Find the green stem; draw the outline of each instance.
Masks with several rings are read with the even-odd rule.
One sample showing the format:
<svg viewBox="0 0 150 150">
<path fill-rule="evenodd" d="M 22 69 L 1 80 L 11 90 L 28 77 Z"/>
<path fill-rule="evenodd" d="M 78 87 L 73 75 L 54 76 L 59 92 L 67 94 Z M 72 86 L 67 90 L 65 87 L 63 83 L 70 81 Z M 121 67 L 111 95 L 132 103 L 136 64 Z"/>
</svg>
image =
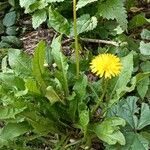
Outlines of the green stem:
<svg viewBox="0 0 150 150">
<path fill-rule="evenodd" d="M 102 94 L 94 108 L 92 109 L 91 114 L 94 115 L 94 114 L 98 108 L 103 102 L 103 100 L 107 90 L 107 80 L 103 79 L 104 87 L 104 89 Z"/>
<path fill-rule="evenodd" d="M 73 11 L 74 25 L 74 29 L 75 43 L 75 48 L 76 62 L 76 74 L 77 80 L 79 77 L 79 67 L 80 69 L 79 64 L 79 54 L 78 39 L 77 25 L 77 21 L 76 6 L 76 0 L 73 0 Z"/>
</svg>

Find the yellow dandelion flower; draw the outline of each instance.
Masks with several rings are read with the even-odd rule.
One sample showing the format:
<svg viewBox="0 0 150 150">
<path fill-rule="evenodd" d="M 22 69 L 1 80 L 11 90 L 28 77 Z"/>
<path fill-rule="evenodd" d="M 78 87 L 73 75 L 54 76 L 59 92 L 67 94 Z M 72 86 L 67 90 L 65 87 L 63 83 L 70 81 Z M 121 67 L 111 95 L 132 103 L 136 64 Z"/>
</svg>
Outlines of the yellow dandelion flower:
<svg viewBox="0 0 150 150">
<path fill-rule="evenodd" d="M 91 65 L 90 67 L 92 72 L 96 74 L 96 75 L 102 77 L 103 75 L 106 79 L 107 78 L 111 79 L 112 76 L 117 76 L 119 75 L 121 71 L 122 65 L 119 58 L 116 56 L 112 54 L 106 53 L 108 54 L 101 54 L 97 56 L 92 60 Z"/>
</svg>

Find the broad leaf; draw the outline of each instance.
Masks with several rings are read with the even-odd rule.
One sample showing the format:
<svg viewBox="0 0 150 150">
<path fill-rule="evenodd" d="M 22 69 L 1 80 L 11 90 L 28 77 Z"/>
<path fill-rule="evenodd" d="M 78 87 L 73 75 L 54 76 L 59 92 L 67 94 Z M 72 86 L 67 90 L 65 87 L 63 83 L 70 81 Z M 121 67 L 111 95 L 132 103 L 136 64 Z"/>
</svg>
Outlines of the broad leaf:
<svg viewBox="0 0 150 150">
<path fill-rule="evenodd" d="M 31 78 L 29 78 L 25 80 L 25 86 L 28 91 L 29 92 L 37 94 L 41 94 L 40 90 L 36 81 Z"/>
<path fill-rule="evenodd" d="M 150 40 L 150 31 L 146 29 L 143 29 L 142 33 L 141 34 L 141 38 L 143 39 Z"/>
<path fill-rule="evenodd" d="M 77 19 L 77 28 L 78 34 L 82 34 L 81 33 L 90 31 L 94 29 L 95 28 L 96 28 L 98 22 L 96 17 L 94 16 L 90 17 L 90 15 L 89 14 L 85 14 L 83 15 L 78 18 Z M 72 26 L 71 31 L 71 33 L 70 33 L 72 37 L 74 35 L 73 28 Z"/>
<path fill-rule="evenodd" d="M 11 35 L 9 36 L 13 35 L 12 36 L 17 34 L 16 29 L 17 31 L 17 27 L 15 26 L 10 26 L 12 27 L 7 27 L 6 31 L 7 35 Z"/>
<path fill-rule="evenodd" d="M 82 102 L 83 101 L 86 95 L 86 90 L 88 82 L 87 76 L 84 75 L 83 77 L 80 77 L 79 81 L 78 79 L 73 88 L 78 98 L 78 103 L 79 101 Z"/>
<path fill-rule="evenodd" d="M 15 139 L 17 137 L 24 134 L 25 133 L 31 130 L 30 129 L 30 128 L 28 124 L 24 122 L 20 123 L 16 124 L 18 123 L 10 123 L 8 124 L 4 127 L 2 129 L 0 133 L 0 147 L 4 147 L 3 146 L 8 144 L 10 139 L 11 141 Z"/>
<path fill-rule="evenodd" d="M 20 6 L 25 8 L 25 13 L 29 13 L 30 11 L 29 6 L 35 3 L 37 1 L 35 0 L 19 0 L 19 2 Z"/>
<path fill-rule="evenodd" d="M 9 49 L 8 54 L 8 56 L 9 64 L 16 74 L 22 77 L 32 76 L 31 75 L 32 70 L 31 67 L 31 59 L 28 55 L 24 53 L 20 50 L 16 49 Z"/>
<path fill-rule="evenodd" d="M 143 26 L 145 24 L 149 24 L 150 23 L 150 19 L 145 18 L 145 16 L 142 12 L 141 14 L 139 14 L 135 16 L 130 20 L 128 25 L 129 27 L 129 29 L 134 29 L 132 28 Z"/>
<path fill-rule="evenodd" d="M 83 0 L 79 0 L 76 6 L 77 8 L 77 10 L 87 5 L 88 4 L 98 1 L 99 0 L 85 0 L 87 1 Z"/>
<path fill-rule="evenodd" d="M 57 31 L 64 34 L 68 35 L 70 31 L 70 26 L 66 18 L 63 17 L 58 11 L 54 10 L 50 7 L 49 8 L 49 25 L 55 29 Z"/>
<path fill-rule="evenodd" d="M 66 95 L 69 95 L 68 86 L 67 76 L 68 64 L 66 60 L 66 57 L 62 54 L 61 47 L 61 36 L 60 36 L 56 38 L 52 41 L 52 46 L 51 44 L 52 49 L 51 53 L 53 57 L 55 62 L 57 65 L 60 72 L 58 73 L 59 75 L 57 77 L 60 81 L 63 86 L 64 90 Z"/>
<path fill-rule="evenodd" d="M 135 77 L 136 77 L 136 82 L 138 83 L 144 79 L 148 77 L 150 77 L 150 72 L 146 72 L 142 73 L 138 73 Z"/>
<path fill-rule="evenodd" d="M 21 43 L 20 39 L 15 36 L 1 36 L 1 38 L 2 42 L 7 43 L 11 45 L 14 45 L 16 47 L 20 47 L 22 43 Z"/>
<path fill-rule="evenodd" d="M 39 115 L 34 111 L 30 112 L 24 112 L 23 114 L 26 119 L 31 126 L 33 127 L 33 131 L 36 133 L 40 134 L 41 135 L 45 135 L 49 133 L 49 132 L 54 133 L 58 133 L 58 128 L 59 124 L 56 122 L 52 121 L 47 118 L 43 117 Z"/>
<path fill-rule="evenodd" d="M 110 145 L 113 145 L 117 143 L 117 142 L 122 145 L 125 145 L 125 139 L 123 135 L 119 130 L 121 128 L 118 126 L 125 126 L 125 121 L 121 118 L 115 117 L 111 117 L 113 118 L 108 118 L 101 123 L 95 124 L 92 128 L 92 129 L 99 138 Z"/>
<path fill-rule="evenodd" d="M 73 91 L 72 95 L 67 98 L 69 105 L 68 113 L 70 118 L 72 121 L 73 122 L 75 122 L 76 118 L 76 114 L 78 107 L 78 100 L 75 93 Z"/>
<path fill-rule="evenodd" d="M 33 59 L 33 67 L 32 65 L 33 69 L 33 74 L 35 77 L 38 83 L 41 87 L 43 91 L 43 93 L 46 88 L 46 86 L 42 77 L 42 76 L 44 72 L 44 67 L 45 51 L 46 46 L 45 48 L 45 42 L 41 41 L 38 45 L 36 49 L 35 50 L 34 56 Z"/>
<path fill-rule="evenodd" d="M 132 132 L 127 133 L 129 132 L 127 132 L 125 136 L 126 138 L 126 142 L 127 142 L 125 146 L 124 146 L 119 150 L 148 150 L 149 148 L 149 143 L 144 137 L 139 134 L 136 134 Z"/>
<path fill-rule="evenodd" d="M 127 85 L 130 81 L 132 76 L 133 66 L 133 54 L 131 53 L 126 56 L 122 58 L 121 57 L 122 69 L 121 74 L 117 77 L 113 79 L 110 82 L 109 80 L 109 85 L 108 87 L 110 95 L 110 106 L 114 103 L 118 101 L 126 92 L 130 92 L 131 91 L 135 88 L 136 78 L 133 78 L 132 80 L 131 87 L 128 87 Z"/>
<path fill-rule="evenodd" d="M 123 118 L 133 129 L 136 129 L 138 121 L 138 119 L 136 115 L 135 114 L 139 112 L 139 110 L 136 103 L 138 99 L 138 98 L 133 96 L 131 97 L 127 97 L 127 99 L 125 100 L 123 99 L 116 104 L 112 106 L 113 107 L 109 110 L 108 115 L 109 116 L 115 116 Z"/>
<path fill-rule="evenodd" d="M 56 103 L 57 102 L 62 102 L 62 100 L 61 99 L 53 88 L 54 87 L 48 86 L 50 87 L 47 87 L 46 91 L 46 95 L 45 96 L 51 103 L 52 104 Z"/>
<path fill-rule="evenodd" d="M 38 0 L 37 2 L 37 0 L 30 5 L 31 6 L 26 7 L 25 12 L 26 13 L 30 13 L 41 10 L 42 9 L 47 8 L 45 7 L 49 4 L 44 0 Z"/>
<path fill-rule="evenodd" d="M 145 127 L 149 125 L 150 125 L 150 111 L 149 107 L 146 103 L 142 103 L 141 110 L 141 112 L 140 117 L 138 120 L 137 114 L 139 114 L 140 112 L 139 113 L 140 108 L 137 106 L 137 102 L 138 98 L 133 96 L 129 96 L 131 97 L 127 97 L 127 100 L 123 99 L 120 101 L 109 110 L 107 115 L 110 117 L 111 116 L 115 116 L 123 118 L 131 127 L 132 129 L 136 130 L 140 130 Z"/>
<path fill-rule="evenodd" d="M 4 18 L 3 20 L 3 24 L 7 27 L 9 27 L 15 24 L 16 18 L 16 12 L 14 11 L 7 13 Z"/>
<path fill-rule="evenodd" d="M 141 97 L 143 100 L 149 88 L 149 86 L 150 82 L 149 77 L 147 77 L 145 78 L 140 81 L 139 82 L 137 85 L 137 89 L 138 93 Z"/>
<path fill-rule="evenodd" d="M 149 68 L 150 64 L 150 61 L 146 61 L 142 63 L 141 62 L 140 66 L 143 72 L 150 72 L 150 66 Z"/>
<path fill-rule="evenodd" d="M 150 56 L 150 42 L 148 43 L 143 42 L 145 41 L 141 41 L 140 44 L 140 49 L 139 47 L 141 54 Z"/>
<path fill-rule="evenodd" d="M 15 116 L 27 108 L 25 107 L 16 108 L 5 106 L 4 108 L 4 106 L 0 108 L 0 120 L 8 119 L 15 118 Z"/>
<path fill-rule="evenodd" d="M 142 103 L 141 112 L 140 118 L 138 122 L 138 126 L 137 129 L 139 130 L 149 125 L 150 125 L 150 109 L 148 104 L 144 103 Z"/>
<path fill-rule="evenodd" d="M 39 10 L 35 11 L 33 15 L 32 16 L 32 24 L 34 29 L 35 29 L 41 25 L 44 21 L 46 21 L 47 18 L 46 11 L 45 9 L 41 9 L 43 10 Z"/>
<path fill-rule="evenodd" d="M 5 88 L 6 89 L 13 90 L 17 91 L 16 90 L 20 91 L 21 90 L 25 90 L 25 87 L 23 79 L 15 76 L 14 74 L 10 73 L 11 74 L 0 73 L 0 85 L 4 86 Z"/>
<path fill-rule="evenodd" d="M 123 30 L 126 30 L 127 28 L 127 16 L 126 12 L 127 13 L 124 6 L 124 2 L 121 0 L 105 0 L 107 1 L 100 2 L 99 5 L 99 15 L 103 17 L 103 18 L 110 19 L 116 19 L 119 24 Z"/>
<path fill-rule="evenodd" d="M 86 132 L 87 131 L 87 127 L 89 123 L 90 119 L 89 121 L 89 111 L 88 110 L 84 110 L 80 112 L 79 117 L 79 125 L 80 125 L 83 132 Z"/>
<path fill-rule="evenodd" d="M 27 8 L 28 7 L 36 1 L 37 0 L 20 0 L 20 6 L 23 7 Z"/>
<path fill-rule="evenodd" d="M 8 57 L 6 56 L 2 59 L 1 63 L 1 67 L 2 73 L 5 73 L 9 72 L 9 68 L 6 66 L 8 65 L 7 62 Z M 12 72 L 13 72 L 13 71 L 12 70 Z"/>
<path fill-rule="evenodd" d="M 47 3 L 59 2 L 63 2 L 65 0 L 46 0 Z"/>
<path fill-rule="evenodd" d="M 120 150 L 148 150 L 149 148 L 149 141 L 141 135 L 139 134 L 133 133 L 135 132 L 127 132 L 125 135 L 126 141 L 126 145 L 124 146 L 115 145 L 115 146 L 108 145 L 106 146 L 106 150 L 116 150 L 118 148 Z"/>
</svg>

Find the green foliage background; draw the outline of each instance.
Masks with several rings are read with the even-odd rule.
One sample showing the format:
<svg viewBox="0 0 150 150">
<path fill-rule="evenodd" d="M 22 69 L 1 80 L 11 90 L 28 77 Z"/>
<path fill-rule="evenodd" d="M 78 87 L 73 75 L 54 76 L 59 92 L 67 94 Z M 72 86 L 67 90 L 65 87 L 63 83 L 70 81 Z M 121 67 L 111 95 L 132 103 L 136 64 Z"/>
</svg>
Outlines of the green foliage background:
<svg viewBox="0 0 150 150">
<path fill-rule="evenodd" d="M 94 142 L 98 140 L 96 144 L 107 150 L 148 150 L 150 143 L 150 110 L 149 106 L 150 100 L 150 25 L 149 13 L 147 10 L 149 5 L 149 1 L 124 0 L 78 0 L 76 8 L 78 17 L 77 20 L 77 28 L 81 50 L 79 52 L 84 54 L 80 56 L 80 78 L 76 80 L 75 71 L 75 56 L 66 57 L 62 52 L 62 48 L 61 43 L 63 34 L 73 39 L 74 35 L 73 29 L 72 0 L 12 0 L 4 1 L 0 0 L 0 36 L 0 54 L 1 61 L 0 84 L 0 149 L 44 149 L 46 147 L 54 149 L 81 149 L 91 148 Z M 103 53 L 111 53 L 119 56 L 123 65 L 123 69 L 120 76 L 114 78 L 109 81 L 107 91 L 105 96 L 106 100 L 102 101 L 95 115 L 92 114 L 92 110 L 103 92 L 103 83 L 102 79 L 90 82 L 86 72 L 90 72 L 89 68 L 89 64 L 94 55 Z M 37 46 L 33 57 L 21 51 L 21 46 L 20 35 L 24 30 L 18 22 L 26 15 L 32 17 L 32 25 L 35 30 L 43 23 L 49 28 L 53 28 L 61 35 L 54 37 L 51 45 L 47 45 L 43 40 Z M 83 43 L 82 38 L 89 38 L 115 42 L 115 46 L 112 44 L 94 44 L 92 45 Z M 74 48 L 74 41 L 71 46 Z M 47 68 L 45 64 L 49 64 Z"/>
</svg>

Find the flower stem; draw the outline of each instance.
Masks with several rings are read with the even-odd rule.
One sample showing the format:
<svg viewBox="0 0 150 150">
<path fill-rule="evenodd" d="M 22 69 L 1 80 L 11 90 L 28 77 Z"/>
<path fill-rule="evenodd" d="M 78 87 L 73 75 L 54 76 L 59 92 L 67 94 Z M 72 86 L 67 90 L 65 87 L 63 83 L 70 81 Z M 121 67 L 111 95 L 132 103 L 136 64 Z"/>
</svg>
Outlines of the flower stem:
<svg viewBox="0 0 150 150">
<path fill-rule="evenodd" d="M 104 87 L 103 92 L 97 103 L 93 109 L 92 108 L 91 114 L 94 115 L 99 106 L 103 103 L 103 100 L 107 90 L 107 80 L 103 79 L 103 81 Z"/>
<path fill-rule="evenodd" d="M 79 67 L 80 69 L 79 64 L 79 54 L 78 39 L 77 24 L 77 20 L 76 5 L 76 0 L 73 0 L 73 11 L 74 25 L 74 29 L 75 43 L 75 48 L 76 62 L 76 74 L 77 80 L 79 77 Z"/>
</svg>

